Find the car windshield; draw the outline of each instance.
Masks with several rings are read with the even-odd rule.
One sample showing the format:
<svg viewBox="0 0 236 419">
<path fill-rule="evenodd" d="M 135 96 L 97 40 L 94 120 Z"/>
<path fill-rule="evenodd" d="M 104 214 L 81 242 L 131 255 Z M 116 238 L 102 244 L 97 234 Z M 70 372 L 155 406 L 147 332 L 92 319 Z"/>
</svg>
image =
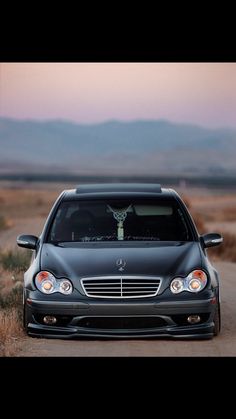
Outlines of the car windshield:
<svg viewBox="0 0 236 419">
<path fill-rule="evenodd" d="M 187 220 L 177 201 L 168 201 L 130 199 L 114 200 L 89 200 L 64 201 L 60 204 L 51 226 L 48 238 L 48 242 L 54 243 L 63 242 L 88 242 L 111 241 L 138 241 L 142 240 L 149 241 L 192 241 L 193 237 Z"/>
</svg>

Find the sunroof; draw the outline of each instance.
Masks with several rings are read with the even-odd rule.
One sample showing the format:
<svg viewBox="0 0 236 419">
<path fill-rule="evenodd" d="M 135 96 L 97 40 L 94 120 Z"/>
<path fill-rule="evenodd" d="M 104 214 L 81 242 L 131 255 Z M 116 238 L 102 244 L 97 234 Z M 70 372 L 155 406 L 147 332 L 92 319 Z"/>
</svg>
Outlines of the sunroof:
<svg viewBox="0 0 236 419">
<path fill-rule="evenodd" d="M 160 184 L 138 183 L 109 183 L 105 184 L 100 183 L 102 184 L 94 184 L 78 185 L 76 189 L 76 193 L 89 193 L 122 192 L 143 192 L 156 193 L 160 193 L 162 192 Z"/>
</svg>

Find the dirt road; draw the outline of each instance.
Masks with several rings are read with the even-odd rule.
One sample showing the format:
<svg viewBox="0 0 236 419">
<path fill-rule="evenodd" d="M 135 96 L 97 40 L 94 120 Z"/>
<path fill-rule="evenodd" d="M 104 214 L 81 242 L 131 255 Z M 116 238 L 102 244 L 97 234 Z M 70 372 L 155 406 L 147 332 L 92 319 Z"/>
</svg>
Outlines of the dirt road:
<svg viewBox="0 0 236 419">
<path fill-rule="evenodd" d="M 202 341 L 185 341 L 163 340 L 99 340 L 92 339 L 88 340 L 58 340 L 40 339 L 27 337 L 22 342 L 22 347 L 17 356 L 23 357 L 27 356 L 31 357 L 64 356 L 87 357 L 91 356 L 96 357 L 107 357 L 122 356 L 126 357 L 147 356 L 151 356 L 155 357 L 162 356 L 236 356 L 236 264 L 225 262 L 217 262 L 215 265 L 221 275 L 222 281 L 221 291 L 222 307 L 222 331 L 220 335 L 212 340 Z"/>
</svg>

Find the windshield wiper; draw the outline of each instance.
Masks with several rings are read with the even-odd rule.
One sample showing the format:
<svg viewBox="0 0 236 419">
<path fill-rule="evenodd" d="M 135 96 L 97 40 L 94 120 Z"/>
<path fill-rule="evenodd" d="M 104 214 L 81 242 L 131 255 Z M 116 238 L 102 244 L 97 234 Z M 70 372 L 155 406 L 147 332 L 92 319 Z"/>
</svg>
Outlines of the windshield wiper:
<svg viewBox="0 0 236 419">
<path fill-rule="evenodd" d="M 126 236 L 125 235 L 124 240 L 128 240 L 143 241 L 160 241 L 160 238 L 158 237 L 150 236 L 152 237 L 138 236 Z"/>
<path fill-rule="evenodd" d="M 136 236 L 124 236 L 124 239 L 122 240 L 118 240 L 116 236 L 100 236 L 96 237 L 85 237 L 79 240 L 80 241 L 84 242 L 99 241 L 118 241 L 118 242 L 134 240 L 132 241 L 160 241 L 160 238 L 151 236 L 152 237 Z"/>
<path fill-rule="evenodd" d="M 77 239 L 73 241 L 51 241 L 50 243 L 56 246 L 60 246 L 64 243 L 74 243 L 83 242 L 83 243 L 87 242 L 91 242 L 110 241 L 115 241 L 119 242 L 126 241 L 160 241 L 160 238 L 152 236 L 151 237 L 139 236 L 134 236 L 128 235 L 130 236 L 124 236 L 124 240 L 117 240 L 117 236 L 99 236 L 87 237 L 87 236 Z"/>
<path fill-rule="evenodd" d="M 104 241 L 113 241 L 117 240 L 115 236 L 94 236 L 92 237 L 84 237 L 79 240 L 80 241 L 85 242 Z"/>
</svg>

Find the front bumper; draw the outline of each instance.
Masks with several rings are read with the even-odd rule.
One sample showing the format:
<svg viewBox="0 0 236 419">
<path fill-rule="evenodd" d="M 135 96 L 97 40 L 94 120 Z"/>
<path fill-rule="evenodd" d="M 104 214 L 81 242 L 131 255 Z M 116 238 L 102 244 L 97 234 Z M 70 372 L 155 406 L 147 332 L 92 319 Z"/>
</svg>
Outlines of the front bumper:
<svg viewBox="0 0 236 419">
<path fill-rule="evenodd" d="M 28 323 L 27 330 L 30 336 L 67 339 L 85 337 L 110 338 L 139 338 L 143 337 L 148 338 L 167 338 L 208 339 L 213 337 L 214 321 L 213 322 L 216 306 L 213 294 L 211 297 L 199 300 L 157 301 L 156 299 L 134 302 L 135 301 L 114 302 L 89 300 L 88 302 L 80 301 L 74 302 L 33 300 L 32 298 L 26 300 L 27 308 L 30 320 Z M 42 318 L 46 315 L 52 315 L 58 318 L 58 325 L 49 325 L 43 324 Z M 203 319 L 200 323 L 192 325 L 187 323 L 187 317 L 192 314 L 198 314 Z M 59 319 L 67 319 L 66 325 Z M 114 323 L 115 327 L 109 326 Z M 153 323 L 157 324 L 153 328 Z"/>
</svg>

